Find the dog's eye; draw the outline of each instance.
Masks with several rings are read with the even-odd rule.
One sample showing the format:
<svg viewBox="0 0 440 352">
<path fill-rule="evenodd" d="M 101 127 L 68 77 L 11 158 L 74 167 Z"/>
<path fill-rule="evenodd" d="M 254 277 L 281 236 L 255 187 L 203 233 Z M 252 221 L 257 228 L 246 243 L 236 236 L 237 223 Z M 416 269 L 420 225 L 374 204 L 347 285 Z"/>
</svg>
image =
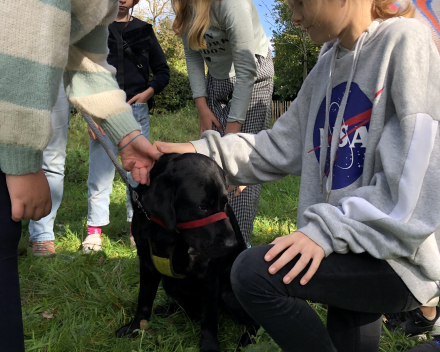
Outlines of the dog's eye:
<svg viewBox="0 0 440 352">
<path fill-rule="evenodd" d="M 206 211 L 207 210 L 207 206 L 203 205 L 201 205 L 198 207 L 202 210 Z"/>
</svg>

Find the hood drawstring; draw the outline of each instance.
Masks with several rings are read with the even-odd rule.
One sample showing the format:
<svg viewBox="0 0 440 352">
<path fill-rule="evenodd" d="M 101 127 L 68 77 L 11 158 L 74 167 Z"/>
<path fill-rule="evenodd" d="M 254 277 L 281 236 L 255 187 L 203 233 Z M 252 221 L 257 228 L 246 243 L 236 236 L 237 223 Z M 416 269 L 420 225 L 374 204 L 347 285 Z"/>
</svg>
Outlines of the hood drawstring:
<svg viewBox="0 0 440 352">
<path fill-rule="evenodd" d="M 352 67 L 351 71 L 341 103 L 334 126 L 330 146 L 330 157 L 329 161 L 330 167 L 327 173 L 325 170 L 326 159 L 328 147 L 329 131 L 329 118 L 331 101 L 332 85 L 332 75 L 335 69 L 337 56 L 339 52 L 339 41 L 335 43 L 335 48 L 332 59 L 326 95 L 326 108 L 324 130 L 321 139 L 320 162 L 319 168 L 320 170 L 320 181 L 321 193 L 322 191 L 323 179 L 327 174 L 326 190 L 326 200 L 327 202 L 333 185 L 333 171 L 341 136 L 342 123 L 351 87 L 360 53 L 365 39 L 368 32 L 364 31 L 356 43 Z"/>
</svg>

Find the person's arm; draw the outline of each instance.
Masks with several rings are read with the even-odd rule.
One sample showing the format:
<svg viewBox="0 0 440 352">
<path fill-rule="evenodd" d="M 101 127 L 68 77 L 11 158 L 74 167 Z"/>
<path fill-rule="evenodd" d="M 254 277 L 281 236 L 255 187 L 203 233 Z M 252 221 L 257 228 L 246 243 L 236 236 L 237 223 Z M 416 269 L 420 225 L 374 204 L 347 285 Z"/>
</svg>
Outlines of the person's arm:
<svg viewBox="0 0 440 352">
<path fill-rule="evenodd" d="M 51 5 L 40 2 L 32 2 L 23 7 L 20 3 L 15 3 L 8 6 L 0 6 L 0 15 L 2 22 L 0 53 L 0 141 L 0 169 L 5 175 L 11 202 L 13 220 L 28 219 L 38 220 L 49 213 L 51 208 L 50 190 L 42 168 L 42 152 L 51 139 L 51 108 L 56 100 L 64 66 L 67 59 L 67 45 L 70 35 L 70 13 L 64 9 L 62 4 Z M 25 34 L 26 40 L 17 41 L 17 33 Z M 44 32 L 42 28 L 42 22 L 35 18 L 44 19 Z"/>
<path fill-rule="evenodd" d="M 170 78 L 170 71 L 169 67 L 167 63 L 166 57 L 157 39 L 153 30 L 152 30 L 151 34 L 152 42 L 152 46 L 149 52 L 149 64 L 153 74 L 154 75 L 149 84 L 154 90 L 154 94 L 158 94 L 168 85 Z"/>
<path fill-rule="evenodd" d="M 440 94 L 440 61 L 428 30 L 418 24 L 409 27 L 399 39 L 389 62 L 388 75 L 384 92 L 393 102 L 397 113 L 386 124 L 375 152 L 377 163 L 382 169 L 373 174 L 370 184 L 356 189 L 350 196 L 340 199 L 336 206 L 326 203 L 311 205 L 304 213 L 307 224 L 298 230 L 322 247 L 328 257 L 332 252 L 343 253 L 351 252 L 358 253 L 366 252 L 378 259 L 405 259 L 415 265 L 420 266 L 426 277 L 435 281 L 440 279 L 440 265 L 434 264 L 433 259 L 439 257 L 435 234 L 440 226 L 440 178 L 438 177 L 440 168 L 440 138 L 439 134 L 440 104 L 438 98 Z"/>
<path fill-rule="evenodd" d="M 152 98 L 155 94 L 159 94 L 168 84 L 170 79 L 170 70 L 164 53 L 154 33 L 152 28 L 150 33 L 151 39 L 151 47 L 148 54 L 149 56 L 149 65 L 154 76 L 149 83 L 149 87 L 144 91 L 136 95 L 129 100 L 127 104 L 138 103 L 145 103 Z"/>
<path fill-rule="evenodd" d="M 225 26 L 227 36 L 230 41 L 232 53 L 232 59 L 236 75 L 236 81 L 232 97 L 231 106 L 228 118 L 228 125 L 226 129 L 227 132 L 239 132 L 240 125 L 244 124 L 247 112 L 251 99 L 253 87 L 257 76 L 257 71 L 255 57 L 255 47 L 252 16 L 252 5 L 247 1 L 242 1 L 235 5 L 230 6 L 231 2 L 227 2 L 223 5 L 219 6 L 220 12 L 218 15 L 219 21 Z"/>
<path fill-rule="evenodd" d="M 131 106 L 125 102 L 126 96 L 124 91 L 120 90 L 115 79 L 115 69 L 107 63 L 108 47 L 107 49 L 108 26 L 114 19 L 118 6 L 116 2 L 98 26 L 69 48 L 68 62 L 64 74 L 64 82 L 69 102 L 81 111 L 91 116 L 101 126 L 112 142 L 120 147 L 126 144 L 140 133 L 139 126 L 133 116 Z M 157 158 L 159 154 L 144 137 L 140 136 L 131 143 L 120 152 L 122 164 L 127 171 L 131 171 L 135 181 L 143 183 L 148 182 L 148 173 L 153 163 L 153 158 Z"/>
<path fill-rule="evenodd" d="M 223 131 L 219 122 L 208 106 L 206 101 L 207 95 L 205 81 L 205 66 L 203 58 L 200 52 L 194 50 L 189 47 L 186 34 L 183 34 L 182 39 L 184 48 L 187 70 L 193 96 L 199 116 L 200 135 L 206 130 L 212 130 L 213 123 L 219 131 Z"/>
</svg>

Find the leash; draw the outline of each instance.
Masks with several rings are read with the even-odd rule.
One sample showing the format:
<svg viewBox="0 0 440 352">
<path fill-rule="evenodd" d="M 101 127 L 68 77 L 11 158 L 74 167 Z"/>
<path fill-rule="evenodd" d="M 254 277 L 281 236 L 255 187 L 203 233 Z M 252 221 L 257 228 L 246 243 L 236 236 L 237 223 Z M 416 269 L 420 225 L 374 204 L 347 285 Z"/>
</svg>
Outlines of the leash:
<svg viewBox="0 0 440 352">
<path fill-rule="evenodd" d="M 150 220 L 145 210 L 139 200 L 139 196 L 130 184 L 126 175 L 126 171 L 123 169 L 116 156 L 110 148 L 107 143 L 103 135 L 96 125 L 93 119 L 87 114 L 84 113 L 82 114 L 88 125 L 91 129 L 97 138 L 99 142 L 106 152 L 114 165 L 119 174 L 129 190 L 130 194 L 132 198 L 133 202 L 135 202 L 139 209 L 144 213 L 148 220 Z"/>
</svg>

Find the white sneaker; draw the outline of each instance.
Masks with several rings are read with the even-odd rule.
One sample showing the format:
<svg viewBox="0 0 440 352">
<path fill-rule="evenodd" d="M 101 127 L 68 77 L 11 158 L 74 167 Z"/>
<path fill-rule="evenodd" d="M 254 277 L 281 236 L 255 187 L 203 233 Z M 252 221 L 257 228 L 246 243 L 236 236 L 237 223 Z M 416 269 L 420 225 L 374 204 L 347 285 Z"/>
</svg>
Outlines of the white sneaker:
<svg viewBox="0 0 440 352">
<path fill-rule="evenodd" d="M 82 243 L 82 248 L 83 254 L 100 251 L 102 250 L 101 245 L 102 245 L 101 230 L 100 228 L 94 227 L 90 227 L 89 225 L 88 230 L 88 234 L 84 241 Z"/>
</svg>

